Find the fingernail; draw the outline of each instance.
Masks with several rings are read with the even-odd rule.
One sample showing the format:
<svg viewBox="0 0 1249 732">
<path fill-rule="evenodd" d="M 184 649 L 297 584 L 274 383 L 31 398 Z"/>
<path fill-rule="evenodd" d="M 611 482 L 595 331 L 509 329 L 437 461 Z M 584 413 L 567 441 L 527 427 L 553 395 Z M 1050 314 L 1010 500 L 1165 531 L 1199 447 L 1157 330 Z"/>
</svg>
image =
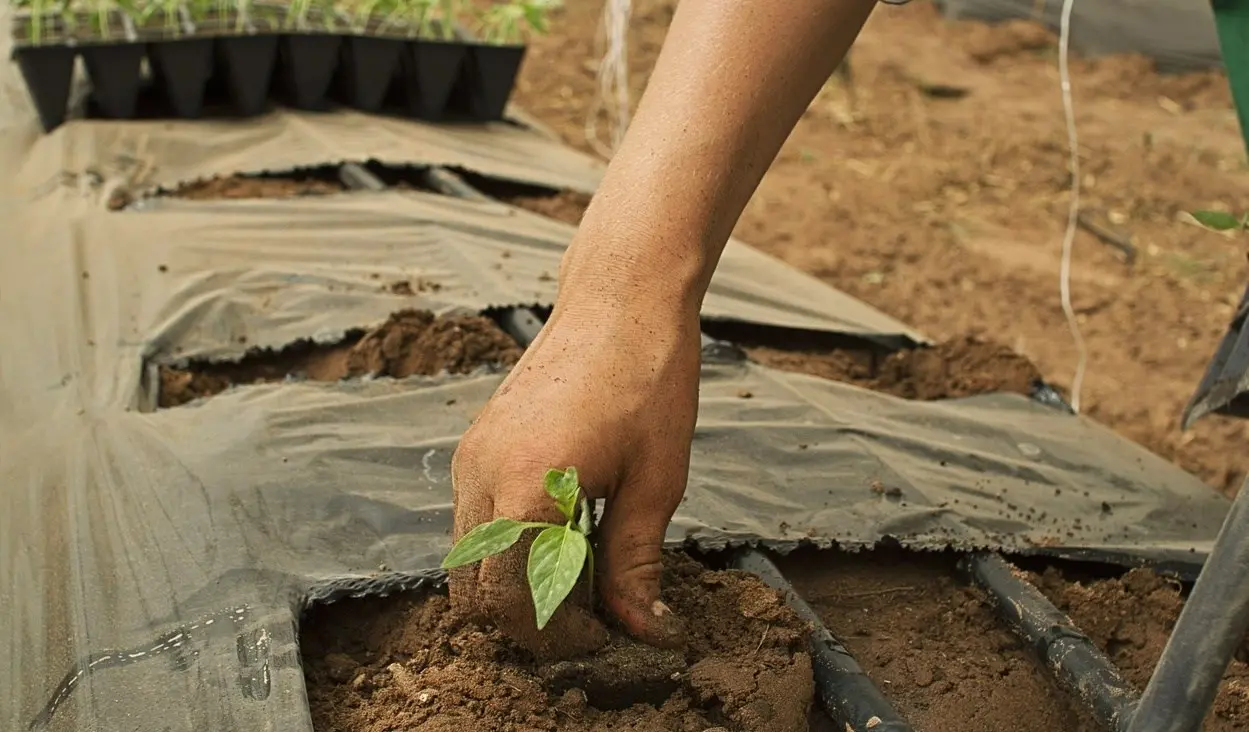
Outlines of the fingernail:
<svg viewBox="0 0 1249 732">
<path fill-rule="evenodd" d="M 662 617 L 673 614 L 671 610 L 666 604 L 659 600 L 657 600 L 652 603 L 651 609 L 653 614 L 657 617 Z"/>
</svg>

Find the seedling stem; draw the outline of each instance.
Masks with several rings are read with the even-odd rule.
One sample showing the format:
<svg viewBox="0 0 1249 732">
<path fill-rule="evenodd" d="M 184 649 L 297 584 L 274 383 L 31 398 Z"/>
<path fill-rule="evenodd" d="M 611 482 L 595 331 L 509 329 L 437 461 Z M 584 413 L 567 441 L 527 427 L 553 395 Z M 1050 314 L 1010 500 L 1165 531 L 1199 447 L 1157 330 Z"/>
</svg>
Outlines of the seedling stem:
<svg viewBox="0 0 1249 732">
<path fill-rule="evenodd" d="M 581 576 L 583 568 L 588 568 L 591 602 L 593 598 L 593 551 L 588 538 L 592 528 L 591 506 L 580 488 L 576 468 L 570 467 L 565 470 L 548 470 L 544 479 L 544 488 L 566 520 L 563 525 L 543 522 L 522 522 L 507 518 L 499 518 L 474 528 L 460 539 L 442 562 L 442 569 L 450 569 L 478 562 L 505 551 L 518 541 L 527 529 L 542 528 L 529 550 L 527 575 L 535 610 L 537 628 L 543 629 Z"/>
</svg>

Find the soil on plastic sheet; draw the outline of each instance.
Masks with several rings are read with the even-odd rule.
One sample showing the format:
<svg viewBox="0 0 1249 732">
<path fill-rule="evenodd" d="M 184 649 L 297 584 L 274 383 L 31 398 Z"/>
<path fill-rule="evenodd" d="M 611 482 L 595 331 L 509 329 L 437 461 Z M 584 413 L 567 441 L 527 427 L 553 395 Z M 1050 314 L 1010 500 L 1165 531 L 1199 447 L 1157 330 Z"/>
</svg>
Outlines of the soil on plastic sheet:
<svg viewBox="0 0 1249 732">
<path fill-rule="evenodd" d="M 799 552 L 780 561 L 781 568 L 802 597 L 815 608 L 827 627 L 846 647 L 903 718 L 918 732 L 966 729 L 971 720 L 975 729 L 1021 732 L 1096 732 L 1100 728 L 1074 697 L 1059 688 L 1031 651 L 998 619 L 982 592 L 963 583 L 956 573 L 954 555 L 878 550 L 856 554 L 837 552 Z"/>
<path fill-rule="evenodd" d="M 690 625 L 687 646 L 681 652 L 663 651 L 618 639 L 594 656 L 553 664 L 539 664 L 492 628 L 477 625 L 455 612 L 444 595 L 402 596 L 388 599 L 344 602 L 315 609 L 303 623 L 302 648 L 314 727 L 319 732 L 388 732 L 392 730 L 511 732 L 628 730 L 638 732 L 797 732 L 812 729 L 813 681 L 810 659 L 805 650 L 805 628 L 775 592 L 754 577 L 740 572 L 708 570 L 689 558 L 670 556 L 666 558 L 664 601 Z"/>
<path fill-rule="evenodd" d="M 851 53 L 850 74 L 830 77 L 790 137 L 734 231 L 740 238 L 905 322 L 936 342 L 952 342 L 969 334 L 1002 343 L 1037 365 L 1047 381 L 1068 394 L 1078 358 L 1059 301 L 1059 254 L 1067 220 L 1070 188 L 1067 145 L 1054 34 L 1029 22 L 946 21 L 929 0 L 918 0 L 901 7 L 879 5 Z M 1185 212 L 1206 208 L 1242 209 L 1249 196 L 1244 150 L 1225 77 L 1219 71 L 1160 76 L 1141 56 L 1114 56 L 1095 59 L 1071 58 L 1071 75 L 1081 152 L 1083 222 L 1075 235 L 1071 298 L 1089 354 L 1081 411 L 1231 494 L 1249 469 L 1249 422 L 1211 416 L 1182 434 L 1178 419 L 1232 315 L 1247 278 L 1246 239 L 1211 233 L 1192 225 Z M 573 146 L 592 153 L 584 128 L 598 91 L 596 42 L 602 3 L 568 3 L 552 14 L 549 35 L 532 40 L 513 100 Z M 631 101 L 636 104 L 671 22 L 676 0 L 634 0 L 628 34 Z M 1122 244 L 1137 255 L 1129 264 Z"/>
<path fill-rule="evenodd" d="M 864 351 L 849 350 L 809 351 L 779 349 L 774 347 L 747 347 L 746 352 L 752 360 L 771 367 L 847 383 L 908 399 L 933 400 L 965 397 L 996 392 L 1030 394 L 1041 373 L 1033 364 L 1007 347 L 973 337 L 965 337 L 931 347 L 903 350 L 883 356 Z"/>
<path fill-rule="evenodd" d="M 489 318 L 473 315 L 436 316 L 427 311 L 405 310 L 393 314 L 381 325 L 370 331 L 353 333 L 337 344 L 325 345 L 302 342 L 277 352 L 267 351 L 253 354 L 236 363 L 198 363 L 184 369 L 161 366 L 160 408 L 176 407 L 197 399 L 217 394 L 235 385 L 281 381 L 291 377 L 320 381 L 336 381 L 346 378 L 367 376 L 401 378 L 417 375 L 435 375 L 442 372 L 467 373 L 481 366 L 511 366 L 519 359 L 522 349 Z"/>
<path fill-rule="evenodd" d="M 1102 649 L 1139 690 L 1145 687 L 1184 605 L 1180 584 L 1146 569 L 1135 569 L 1118 578 L 1070 581 L 1053 567 L 1039 575 L 1031 574 L 1030 578 L 1098 647 Z M 1249 727 L 1249 644 L 1245 643 L 1225 674 L 1213 707 L 1202 728 L 1208 732 L 1242 730 Z"/>
<path fill-rule="evenodd" d="M 323 195 L 344 192 L 345 188 L 341 183 L 324 175 L 292 174 L 287 176 L 252 176 L 240 175 L 219 177 L 186 184 L 164 194 L 169 197 L 203 201 L 212 200 L 268 199 L 276 199 Z"/>
</svg>

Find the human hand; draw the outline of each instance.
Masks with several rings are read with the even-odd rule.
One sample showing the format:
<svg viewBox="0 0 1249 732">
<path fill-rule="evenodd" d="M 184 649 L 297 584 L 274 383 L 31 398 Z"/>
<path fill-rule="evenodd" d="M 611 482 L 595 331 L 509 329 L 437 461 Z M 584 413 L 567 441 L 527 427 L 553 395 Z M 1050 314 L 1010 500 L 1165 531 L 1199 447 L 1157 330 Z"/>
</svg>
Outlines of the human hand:
<svg viewBox="0 0 1249 732">
<path fill-rule="evenodd" d="M 476 526 L 497 518 L 564 523 L 542 484 L 547 469 L 575 466 L 587 496 L 605 500 L 605 510 L 595 533 L 596 588 L 607 610 L 636 638 L 656 646 L 673 647 L 683 643 L 683 626 L 660 600 L 661 549 L 665 531 L 685 491 L 697 407 L 700 349 L 697 317 L 654 319 L 595 304 L 585 308 L 574 303 L 561 305 L 463 437 L 452 461 L 455 508 L 455 541 Z M 487 617 L 517 642 L 545 659 L 566 658 L 592 651 L 607 641 L 606 629 L 584 606 L 584 593 L 574 591 L 539 632 L 525 570 L 532 533 L 503 553 L 450 572 L 451 597 L 456 606 Z"/>
</svg>

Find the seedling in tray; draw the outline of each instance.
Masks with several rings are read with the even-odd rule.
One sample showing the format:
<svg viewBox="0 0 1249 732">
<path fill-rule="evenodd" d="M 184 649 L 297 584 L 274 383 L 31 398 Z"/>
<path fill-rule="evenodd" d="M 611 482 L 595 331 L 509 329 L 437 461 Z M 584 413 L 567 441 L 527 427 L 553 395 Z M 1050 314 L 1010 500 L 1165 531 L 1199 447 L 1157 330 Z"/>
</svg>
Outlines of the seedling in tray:
<svg viewBox="0 0 1249 732">
<path fill-rule="evenodd" d="M 515 2 L 495 3 L 484 9 L 477 20 L 475 30 L 482 42 L 471 46 L 466 63 L 469 82 L 468 108 L 472 116 L 483 119 L 501 119 L 525 53 L 523 42 L 526 31 L 541 34 L 546 32 L 546 15 L 550 10 L 560 6 L 560 0 L 519 0 Z"/>
<path fill-rule="evenodd" d="M 503 552 L 517 542 L 526 530 L 542 528 L 529 550 L 527 574 L 535 609 L 538 630 L 544 628 L 559 606 L 571 591 L 587 564 L 592 594 L 594 568 L 593 551 L 588 538 L 591 528 L 591 508 L 579 485 L 576 468 L 570 467 L 566 470 L 549 470 L 544 477 L 544 487 L 566 520 L 563 525 L 541 522 L 522 522 L 507 518 L 499 518 L 476 527 L 462 537 L 443 560 L 442 569 L 450 569 L 474 563 Z"/>
</svg>

